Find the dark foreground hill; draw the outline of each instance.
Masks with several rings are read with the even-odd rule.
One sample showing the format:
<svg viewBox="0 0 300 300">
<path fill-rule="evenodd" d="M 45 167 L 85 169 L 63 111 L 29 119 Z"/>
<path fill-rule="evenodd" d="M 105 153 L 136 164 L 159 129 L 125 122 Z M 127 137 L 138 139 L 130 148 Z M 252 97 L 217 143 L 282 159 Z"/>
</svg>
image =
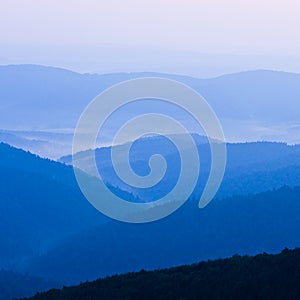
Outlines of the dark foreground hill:
<svg viewBox="0 0 300 300">
<path fill-rule="evenodd" d="M 300 299 L 300 249 L 292 250 L 287 249 L 276 255 L 261 254 L 256 256 L 233 256 L 232 258 L 203 262 L 191 265 L 148 272 L 143 270 L 137 273 L 130 273 L 123 275 L 109 277 L 92 282 L 88 282 L 75 287 L 70 287 L 59 290 L 51 290 L 45 293 L 38 294 L 31 300 L 74 300 L 113 299 L 209 299 Z"/>
</svg>

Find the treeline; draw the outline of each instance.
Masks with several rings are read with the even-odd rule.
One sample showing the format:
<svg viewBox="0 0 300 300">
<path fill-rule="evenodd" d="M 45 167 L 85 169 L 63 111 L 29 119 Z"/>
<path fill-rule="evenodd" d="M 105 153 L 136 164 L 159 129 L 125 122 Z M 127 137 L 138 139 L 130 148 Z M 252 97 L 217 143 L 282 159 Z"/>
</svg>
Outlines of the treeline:
<svg viewBox="0 0 300 300">
<path fill-rule="evenodd" d="M 300 249 L 290 250 L 286 249 L 276 255 L 262 254 L 255 256 L 240 256 L 236 255 L 228 259 L 222 259 L 167 269 L 152 271 L 143 271 L 109 277 L 91 282 L 82 283 L 80 286 L 66 287 L 61 290 L 51 290 L 45 293 L 39 293 L 30 300 L 76 300 L 111 299 L 207 299 L 300 299 Z"/>
</svg>

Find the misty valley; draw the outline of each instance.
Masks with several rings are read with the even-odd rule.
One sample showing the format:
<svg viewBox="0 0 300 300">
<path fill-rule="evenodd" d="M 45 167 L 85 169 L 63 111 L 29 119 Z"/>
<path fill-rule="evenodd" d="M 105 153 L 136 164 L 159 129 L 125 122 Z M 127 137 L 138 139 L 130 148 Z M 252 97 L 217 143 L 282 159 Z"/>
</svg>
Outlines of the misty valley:
<svg viewBox="0 0 300 300">
<path fill-rule="evenodd" d="M 0 239 L 0 300 L 23 299 L 41 300 L 80 299 L 84 300 L 99 299 L 299 299 L 300 295 L 300 132 L 299 119 L 300 75 L 285 72 L 253 71 L 231 74 L 209 79 L 200 79 L 186 76 L 152 73 L 81 74 L 63 69 L 33 65 L 0 66 Z M 224 126 L 226 153 L 226 168 L 221 184 L 211 202 L 205 208 L 199 208 L 198 203 L 206 186 L 214 159 L 211 147 L 220 145 L 223 141 L 208 138 L 195 124 L 195 120 L 186 122 L 186 112 L 180 112 L 163 104 L 158 105 L 160 112 L 175 116 L 189 128 L 191 138 L 199 155 L 200 174 L 187 201 L 169 216 L 150 222 L 126 223 L 101 213 L 86 198 L 78 183 L 74 167 L 86 181 L 97 179 L 106 185 L 108 191 L 125 202 L 147 206 L 146 213 L 155 208 L 157 201 L 172 192 L 182 172 L 182 156 L 191 157 L 193 150 L 185 144 L 186 134 L 173 132 L 166 137 L 159 133 L 133 138 L 134 132 L 129 133 L 125 142 L 116 145 L 112 143 L 112 135 L 118 132 L 120 124 L 148 110 L 156 112 L 149 102 L 144 105 L 134 104 L 131 108 L 117 111 L 114 120 L 105 127 L 101 139 L 95 139 L 95 148 L 72 153 L 74 129 L 86 105 L 101 92 L 117 83 L 146 76 L 153 78 L 162 77 L 180 82 L 189 86 L 204 96 Z M 125 168 L 127 161 L 121 161 L 119 166 L 110 159 L 113 151 L 125 152 L 128 147 L 130 168 L 141 177 L 149 176 L 153 166 L 149 163 L 153 155 L 161 155 L 167 168 L 161 181 L 150 188 L 132 186 L 119 177 L 115 167 Z M 184 145 L 180 152 L 174 145 L 172 138 Z"/>
</svg>

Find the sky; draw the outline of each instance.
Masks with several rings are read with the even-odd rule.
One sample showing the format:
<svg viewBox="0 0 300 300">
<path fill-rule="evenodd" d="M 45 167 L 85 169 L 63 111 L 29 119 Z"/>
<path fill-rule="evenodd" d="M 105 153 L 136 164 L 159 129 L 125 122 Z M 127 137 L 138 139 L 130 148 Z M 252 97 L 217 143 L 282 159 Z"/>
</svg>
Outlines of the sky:
<svg viewBox="0 0 300 300">
<path fill-rule="evenodd" d="M 296 72 L 300 72 L 300 0 L 187 0 L 183 1 L 173 0 L 113 0 L 107 1 L 97 0 L 77 1 L 66 0 L 62 1 L 52 0 L 0 0 L 0 64 L 19 63 L 35 63 L 65 67 L 84 72 L 143 71 L 165 71 L 203 76 L 208 76 L 243 69 L 268 68 Z"/>
</svg>

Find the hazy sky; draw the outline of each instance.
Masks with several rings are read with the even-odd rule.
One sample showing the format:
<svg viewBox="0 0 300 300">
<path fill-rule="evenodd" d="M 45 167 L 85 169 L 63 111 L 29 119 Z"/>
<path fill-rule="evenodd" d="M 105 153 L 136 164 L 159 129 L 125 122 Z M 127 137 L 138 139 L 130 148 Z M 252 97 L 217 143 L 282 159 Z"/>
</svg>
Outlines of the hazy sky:
<svg viewBox="0 0 300 300">
<path fill-rule="evenodd" d="M 137 50 L 130 53 L 129 49 L 143 49 L 138 51 L 146 53 L 142 59 L 144 61 L 148 58 L 158 65 L 163 59 L 163 53 L 194 53 L 244 55 L 252 57 L 258 55 L 269 55 L 286 59 L 295 59 L 300 56 L 300 0 L 188 0 L 182 1 L 170 0 L 110 0 L 106 1 L 96 0 L 79 1 L 63 0 L 18 0 L 0 0 L 0 63 L 10 62 L 21 63 L 38 62 L 52 58 L 54 64 L 71 64 L 70 55 L 76 70 L 76 61 L 84 65 L 83 56 L 96 57 L 95 52 L 102 48 L 108 49 L 105 53 L 109 62 L 109 55 L 110 49 L 127 49 L 128 55 L 120 58 L 119 64 L 126 60 L 134 60 Z M 175 55 L 173 60 L 178 62 L 179 57 Z M 58 53 L 54 56 L 55 48 Z M 296 64 L 290 61 L 291 66 Z"/>
</svg>

